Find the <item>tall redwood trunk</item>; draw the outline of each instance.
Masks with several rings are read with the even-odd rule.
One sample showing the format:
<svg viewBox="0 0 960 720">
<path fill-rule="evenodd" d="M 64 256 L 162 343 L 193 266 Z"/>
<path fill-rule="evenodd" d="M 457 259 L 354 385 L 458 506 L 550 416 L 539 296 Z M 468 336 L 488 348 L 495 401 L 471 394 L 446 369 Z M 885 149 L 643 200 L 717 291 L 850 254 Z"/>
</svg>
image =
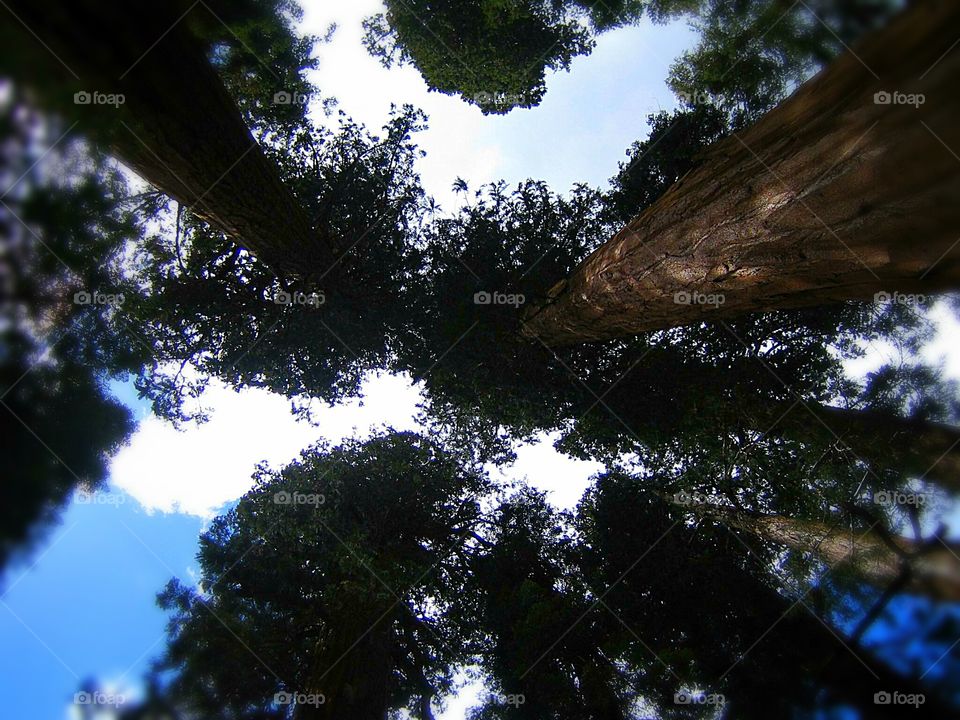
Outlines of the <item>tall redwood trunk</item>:
<svg viewBox="0 0 960 720">
<path fill-rule="evenodd" d="M 853 530 L 816 521 L 796 519 L 778 515 L 753 515 L 728 507 L 693 501 L 688 507 L 699 515 L 715 518 L 728 527 L 746 531 L 761 539 L 799 551 L 812 553 L 830 567 L 846 567 L 868 582 L 882 587 L 890 585 L 899 577 L 904 561 L 875 531 Z M 913 574 L 907 587 L 909 591 L 952 602 L 960 601 L 960 556 L 956 555 L 960 548 L 941 546 L 908 561 Z M 896 538 L 896 545 L 908 553 L 916 552 L 918 543 L 905 538 Z"/>
<path fill-rule="evenodd" d="M 11 7 L 29 30 L 20 26 L 23 45 L 31 54 L 16 70 L 18 77 L 47 90 L 42 99 L 82 120 L 79 127 L 106 141 L 115 155 L 153 185 L 184 204 L 276 270 L 297 275 L 325 271 L 333 261 L 328 242 L 312 230 L 309 218 L 251 135 L 239 111 L 204 54 L 204 48 L 188 29 L 190 13 L 206 13 L 205 7 L 166 1 L 122 6 L 95 0 L 73 0 L 68 3 L 11 0 Z M 74 105 L 73 90 L 125 95 L 125 101 L 117 107 L 107 104 Z"/>
<path fill-rule="evenodd" d="M 791 436 L 827 443 L 840 442 L 840 448 L 848 447 L 855 456 L 871 464 L 876 472 L 889 468 L 895 468 L 939 486 L 952 493 L 960 492 L 960 429 L 945 424 L 907 419 L 889 413 L 872 410 L 854 410 L 806 402 L 805 406 L 773 405 L 760 409 L 761 416 L 771 423 L 777 422 Z"/>
<path fill-rule="evenodd" d="M 568 279 L 556 285 L 545 302 L 528 309 L 523 333 L 552 346 L 602 340 L 706 320 L 718 320 L 750 312 L 806 307 L 852 299 L 869 299 L 879 292 L 929 292 L 960 286 L 960 134 L 959 53 L 954 46 L 960 21 L 960 2 L 932 0 L 918 3 L 817 75 L 750 129 L 720 141 L 705 153 L 703 163 L 585 260 Z M 874 102 L 876 92 L 924 94 L 923 105 L 904 104 L 900 94 L 892 105 Z"/>
<path fill-rule="evenodd" d="M 763 665 L 755 663 L 751 666 L 740 661 L 761 652 L 765 662 L 784 667 L 796 683 L 811 684 L 819 689 L 818 698 L 828 706 L 839 704 L 854 709 L 854 716 L 876 720 L 900 720 L 921 715 L 912 707 L 905 711 L 904 706 L 876 705 L 873 700 L 876 693 L 896 691 L 908 694 L 924 693 L 926 701 L 923 705 L 927 717 L 956 718 L 956 710 L 941 699 L 926 686 L 916 670 L 896 669 L 852 638 L 845 629 L 834 624 L 829 617 L 821 617 L 806 604 L 793 602 L 778 594 L 779 603 L 760 602 L 759 607 L 749 606 L 744 611 L 760 618 L 767 630 L 756 638 L 752 645 L 740 645 L 737 663 L 728 672 L 735 685 L 745 685 L 760 693 L 769 692 L 769 685 L 765 682 Z M 737 712 L 738 698 L 734 694 L 726 717 L 739 717 Z M 718 623 L 717 642 L 722 644 L 726 640 L 723 623 Z M 708 589 L 703 600 L 709 601 Z M 768 717 L 783 717 L 770 713 Z"/>
<path fill-rule="evenodd" d="M 318 644 L 307 679 L 305 693 L 324 697 L 324 703 L 297 707 L 296 720 L 337 720 L 341 718 L 365 718 L 371 720 L 386 720 L 390 700 L 389 696 L 394 660 L 390 641 L 394 619 L 387 605 L 370 599 L 376 596 L 377 588 L 365 587 L 358 592 L 345 590 L 340 599 L 341 608 Z"/>
</svg>

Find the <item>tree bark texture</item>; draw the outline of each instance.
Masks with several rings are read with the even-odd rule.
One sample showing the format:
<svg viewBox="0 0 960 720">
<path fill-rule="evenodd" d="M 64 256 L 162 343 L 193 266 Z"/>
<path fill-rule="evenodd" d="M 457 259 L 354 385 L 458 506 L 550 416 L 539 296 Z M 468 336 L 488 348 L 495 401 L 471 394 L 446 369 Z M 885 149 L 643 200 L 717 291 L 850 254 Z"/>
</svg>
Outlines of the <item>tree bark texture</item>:
<svg viewBox="0 0 960 720">
<path fill-rule="evenodd" d="M 930 0 L 916 4 L 817 75 L 747 131 L 727 137 L 705 152 L 703 161 L 551 290 L 547 299 L 527 310 L 523 333 L 552 346 L 604 340 L 701 321 L 725 319 L 746 313 L 813 306 L 853 299 L 872 299 L 878 292 L 912 294 L 960 286 L 960 132 L 960 97 L 955 86 L 960 73 L 960 51 L 954 46 L 960 19 L 960 4 L 947 0 Z"/>
<path fill-rule="evenodd" d="M 909 563 L 912 576 L 906 590 L 951 602 L 960 601 L 960 555 L 956 554 L 960 547 L 934 547 L 907 560 L 888 545 L 876 530 L 849 529 L 817 521 L 796 519 L 778 515 L 754 515 L 728 507 L 694 502 L 689 507 L 697 514 L 714 518 L 728 527 L 745 531 L 761 539 L 799 551 L 814 554 L 830 567 L 846 567 L 868 582 L 883 588 L 898 579 L 905 563 Z M 895 544 L 907 554 L 917 553 L 920 548 L 917 542 L 904 538 L 894 538 Z"/>
<path fill-rule="evenodd" d="M 889 468 L 901 470 L 953 493 L 960 492 L 960 429 L 945 424 L 904 418 L 893 414 L 874 410 L 859 410 L 835 407 L 806 402 L 804 407 L 777 404 L 758 410 L 771 424 L 775 422 L 792 436 L 827 443 L 837 442 L 878 471 Z"/>
<path fill-rule="evenodd" d="M 176 199 L 278 272 L 303 276 L 312 267 L 322 273 L 333 261 L 329 244 L 312 228 L 308 217 L 290 190 L 282 183 L 277 166 L 263 154 L 208 58 L 200 41 L 189 31 L 190 13 L 209 12 L 202 6 L 168 2 L 142 3 L 121 7 L 95 0 L 75 0 L 65 3 L 13 0 L 11 7 L 23 23 L 24 47 L 33 43 L 36 62 L 25 62 L 19 71 L 26 82 L 55 88 L 54 97 L 43 98 L 81 121 L 80 126 L 107 143 L 113 154 L 154 186 Z M 70 91 L 124 95 L 123 104 L 76 104 Z M 45 75 L 58 75 L 62 83 L 51 85 Z"/>
</svg>

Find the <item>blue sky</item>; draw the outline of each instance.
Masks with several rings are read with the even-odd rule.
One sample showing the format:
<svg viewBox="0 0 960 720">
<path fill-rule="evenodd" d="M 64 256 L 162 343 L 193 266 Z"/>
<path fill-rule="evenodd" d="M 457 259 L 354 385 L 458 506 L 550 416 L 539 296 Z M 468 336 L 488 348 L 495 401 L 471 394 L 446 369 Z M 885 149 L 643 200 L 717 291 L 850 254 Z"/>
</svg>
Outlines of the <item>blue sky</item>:
<svg viewBox="0 0 960 720">
<path fill-rule="evenodd" d="M 331 43 L 318 47 L 319 69 L 310 75 L 322 94 L 338 98 L 342 110 L 375 129 L 387 121 L 391 103 L 410 103 L 425 110 L 430 117 L 430 129 L 417 138 L 428 154 L 420 166 L 425 188 L 442 202 L 452 199 L 451 184 L 459 176 L 475 184 L 503 179 L 512 185 L 529 177 L 545 180 L 556 190 L 566 190 L 577 181 L 601 186 L 612 176 L 628 145 L 647 134 L 646 117 L 652 112 L 671 109 L 677 105 L 665 82 L 671 62 L 694 43 L 695 36 L 684 21 L 658 27 L 647 22 L 601 35 L 591 56 L 575 58 L 570 73 L 560 72 L 548 77 L 548 92 L 540 106 L 499 116 L 483 116 L 479 109 L 453 97 L 429 91 L 413 67 L 385 69 L 363 49 L 361 19 L 377 11 L 379 3 L 373 0 L 358 0 L 348 3 L 309 3 L 305 9 L 304 29 L 320 36 L 332 21 L 339 27 Z"/>
<path fill-rule="evenodd" d="M 11 567 L 0 584 L 0 632 L 6 660 L 0 686 L 9 717 L 64 718 L 80 681 L 92 676 L 130 688 L 137 686 L 152 657 L 163 648 L 164 614 L 152 603 L 155 595 L 173 574 L 189 579 L 203 519 L 191 515 L 149 513 L 131 497 L 121 492 L 111 492 L 97 498 L 97 503 L 72 502 L 59 523 L 32 554 L 18 566 Z M 128 393 L 120 393 L 132 407 L 139 409 Z"/>
<path fill-rule="evenodd" d="M 318 427 L 293 421 L 286 401 L 253 389 L 239 394 L 216 386 L 204 402 L 214 411 L 208 425 L 179 432 L 148 414 L 125 386 L 117 389 L 141 421 L 136 435 L 114 461 L 111 487 L 102 504 L 72 504 L 44 543 L 21 566 L 12 568 L 0 585 L 0 634 L 8 663 L 0 680 L 3 703 L 10 717 L 65 719 L 74 692 L 82 680 L 92 675 L 124 691 L 138 683 L 149 662 L 162 650 L 165 617 L 154 605 L 154 596 L 173 575 L 191 581 L 198 533 L 215 510 L 237 498 L 249 487 L 254 464 L 263 459 L 280 465 L 320 436 L 334 440 L 381 423 L 410 428 L 418 394 L 404 379 L 372 379 L 368 402 L 320 412 Z M 546 180 L 556 191 L 567 191 L 575 181 L 601 186 L 614 174 L 627 146 L 646 135 L 646 115 L 676 106 L 664 82 L 670 62 L 692 43 L 693 35 L 682 23 L 663 28 L 644 24 L 602 35 L 592 56 L 575 60 L 572 71 L 549 77 L 547 97 L 540 107 L 488 118 L 455 98 L 429 93 L 413 68 L 383 69 L 360 46 L 360 20 L 377 9 L 377 2 L 310 3 L 303 29 L 320 35 L 333 20 L 340 26 L 331 44 L 317 48 L 321 66 L 313 78 L 324 94 L 338 97 L 342 110 L 375 129 L 386 121 L 390 104 L 409 102 L 428 111 L 431 127 L 418 138 L 428 155 L 419 165 L 426 188 L 450 210 L 453 180 L 461 176 L 473 186 L 501 179 L 513 184 L 529 177 Z M 545 441 L 523 449 L 511 476 L 528 476 L 560 506 L 572 507 L 597 465 L 563 459 Z M 451 703 L 445 718 L 462 718 L 468 696 Z"/>
</svg>

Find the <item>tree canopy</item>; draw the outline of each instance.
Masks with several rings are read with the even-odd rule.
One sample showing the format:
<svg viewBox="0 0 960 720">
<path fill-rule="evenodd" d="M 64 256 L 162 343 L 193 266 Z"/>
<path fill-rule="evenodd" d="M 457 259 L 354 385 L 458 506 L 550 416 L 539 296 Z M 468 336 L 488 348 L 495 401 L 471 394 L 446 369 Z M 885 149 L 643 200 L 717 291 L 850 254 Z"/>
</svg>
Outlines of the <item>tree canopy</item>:
<svg viewBox="0 0 960 720">
<path fill-rule="evenodd" d="M 199 592 L 172 582 L 161 596 L 161 605 L 174 613 L 166 665 L 179 671 L 175 692 L 190 709 L 208 716 L 239 718 L 285 717 L 284 693 L 307 697 L 306 717 L 379 717 L 388 709 L 406 707 L 422 718 L 431 716 L 421 709 L 451 690 L 454 666 L 465 658 L 470 646 L 453 623 L 450 608 L 466 590 L 467 566 L 481 541 L 476 533 L 483 518 L 481 501 L 490 488 L 480 472 L 458 464 L 456 457 L 423 437 L 397 433 L 330 448 L 314 448 L 280 472 L 259 471 L 255 487 L 231 512 L 217 519 L 201 540 L 200 560 L 202 575 Z M 258 660 L 236 653 L 238 637 Z"/>
<path fill-rule="evenodd" d="M 720 706 L 739 717 L 768 717 L 770 712 L 803 716 L 844 706 L 872 710 L 874 694 L 890 686 L 913 692 L 921 687 L 916 677 L 893 667 L 844 629 L 845 615 L 861 618 L 873 597 L 842 573 L 810 583 L 807 563 L 778 559 L 775 549 L 720 523 L 689 524 L 687 508 L 650 491 L 650 482 L 622 472 L 601 473 L 573 515 L 553 509 L 542 494 L 522 485 L 505 491 L 495 487 L 473 461 L 415 433 L 385 432 L 366 441 L 311 448 L 283 470 L 258 470 L 255 487 L 232 510 L 216 519 L 200 541 L 201 576 L 196 589 L 172 580 L 158 602 L 172 614 L 169 649 L 157 669 L 176 673 L 161 695 L 188 717 L 256 718 L 378 716 L 403 708 L 417 718 L 429 718 L 457 686 L 457 670 L 473 665 L 485 688 L 471 718 L 638 718 L 651 708 L 664 717 L 697 717 Z M 939 682 L 926 688 L 928 707 L 947 711 L 956 689 Z"/>
<path fill-rule="evenodd" d="M 731 113 L 737 126 L 756 119 L 817 68 L 838 55 L 852 40 L 884 23 L 900 6 L 893 0 L 853 0 L 800 3 L 789 6 L 775 0 L 623 0 L 596 2 L 589 0 L 446 0 L 442 2 L 386 2 L 386 11 L 365 21 L 367 50 L 389 67 L 395 63 L 414 65 L 432 90 L 458 96 L 489 114 L 537 106 L 545 96 L 547 71 L 569 70 L 575 58 L 591 53 L 599 34 L 648 18 L 658 24 L 685 18 L 700 34 L 698 45 L 675 60 L 668 82 L 688 106 L 716 103 Z"/>
<path fill-rule="evenodd" d="M 0 71 L 16 78 L 0 108 L 3 231 L 0 384 L 9 501 L 0 512 L 0 564 L 49 525 L 74 489 L 93 490 L 105 479 L 109 457 L 133 430 L 129 412 L 110 392 L 110 382 L 130 378 L 157 415 L 184 427 L 203 418 L 195 402 L 214 379 L 238 390 L 261 388 L 289 399 L 297 411 L 358 396 L 369 372 L 405 373 L 423 391 L 424 434 L 383 430 L 369 438 L 313 445 L 284 468 L 258 467 L 251 490 L 210 524 L 200 539 L 198 582 L 171 581 L 158 600 L 169 616 L 168 642 L 146 701 L 123 716 L 237 719 L 433 716 L 469 678 L 484 688 L 471 720 L 814 716 L 851 709 L 865 717 L 898 717 L 873 699 L 890 689 L 923 694 L 930 713 L 956 714 L 957 649 L 939 623 L 944 603 L 910 606 L 926 624 L 922 641 L 943 654 L 942 675 L 906 666 L 870 628 L 896 626 L 895 603 L 950 599 L 927 590 L 933 556 L 953 549 L 934 504 L 960 491 L 960 404 L 955 384 L 920 353 L 932 338 L 932 297 L 909 302 L 842 302 L 796 310 L 766 309 L 719 322 L 684 323 L 611 340 L 555 348 L 524 333 L 529 304 L 545 300 L 596 249 L 705 165 L 704 151 L 763 116 L 810 74 L 893 13 L 896 3 L 877 0 L 786 5 L 780 2 L 388 1 L 384 13 L 367 21 L 366 47 L 386 63 L 412 63 L 436 91 L 458 94 L 488 114 L 535 106 L 545 95 L 548 70 L 568 69 L 606 31 L 640 21 L 688 17 L 700 33 L 699 45 L 675 62 L 668 81 L 681 100 L 678 110 L 656 113 L 603 189 L 578 183 L 565 193 L 532 178 L 516 185 L 456 183 L 458 206 L 443 211 L 423 188 L 416 169 L 426 117 L 410 105 L 397 106 L 384 128 L 367 129 L 321 100 L 322 123 L 291 99 L 320 93 L 306 80 L 314 39 L 296 34 L 297 6 L 287 2 L 212 3 L 180 28 L 205 52 L 203 61 L 285 196 L 307 220 L 312 242 L 279 244 L 280 265 L 200 212 L 129 176 L 104 152 L 96 126 L 54 149 L 45 149 L 66 127 L 55 79 L 3 64 Z M 527 483 L 498 483 L 488 472 L 509 460 L 517 443 L 549 433 L 562 453 L 604 465 L 575 510 L 559 510 Z M 885 573 L 864 568 L 875 557 L 838 557 L 830 540 L 838 527 L 855 555 L 864 537 L 884 551 Z M 895 348 L 893 359 L 861 377 L 848 369 L 876 341 Z M 933 568 L 954 589 L 958 570 L 949 557 Z"/>
</svg>

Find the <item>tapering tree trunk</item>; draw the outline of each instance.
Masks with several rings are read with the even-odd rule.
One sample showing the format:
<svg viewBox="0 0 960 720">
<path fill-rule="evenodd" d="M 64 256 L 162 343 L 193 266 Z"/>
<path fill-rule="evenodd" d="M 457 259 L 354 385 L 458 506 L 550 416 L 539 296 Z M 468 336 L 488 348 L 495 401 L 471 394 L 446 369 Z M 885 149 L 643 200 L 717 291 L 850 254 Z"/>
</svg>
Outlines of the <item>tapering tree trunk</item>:
<svg viewBox="0 0 960 720">
<path fill-rule="evenodd" d="M 831 622 L 829 617 L 818 617 L 806 603 L 796 603 L 781 597 L 781 602 L 773 607 L 763 602 L 760 608 L 751 607 L 746 611 L 752 614 L 758 612 L 769 630 L 756 640 L 756 644 L 775 649 L 764 653 L 760 647 L 743 646 L 737 663 L 730 673 L 735 686 L 744 683 L 761 693 L 768 692 L 763 676 L 764 668 L 738 661 L 760 651 L 767 662 L 785 666 L 789 677 L 798 683 L 812 683 L 819 688 L 818 699 L 828 706 L 836 702 L 853 709 L 858 717 L 874 720 L 900 720 L 921 715 L 914 706 L 875 704 L 874 697 L 878 693 L 924 694 L 925 700 L 922 706 L 928 717 L 956 718 L 956 709 L 944 701 L 918 678 L 916 671 L 896 669 Z M 738 717 L 738 698 L 733 696 L 729 708 L 729 717 Z M 722 631 L 718 631 L 718 643 L 723 641 Z M 751 676 L 744 681 L 744 674 Z"/>
<path fill-rule="evenodd" d="M 909 563 L 912 576 L 906 590 L 951 602 L 960 601 L 960 554 L 960 547 L 935 547 L 908 560 L 896 552 L 873 530 L 851 530 L 816 521 L 796 519 L 778 515 L 756 515 L 742 512 L 730 507 L 700 502 L 692 502 L 684 506 L 701 516 L 715 518 L 728 527 L 746 531 L 761 539 L 799 551 L 813 553 L 830 567 L 846 567 L 868 582 L 881 587 L 888 586 L 898 579 L 905 563 Z M 916 542 L 905 538 L 896 538 L 893 542 L 907 554 L 915 553 L 921 548 Z"/>
<path fill-rule="evenodd" d="M 308 217 L 288 188 L 282 184 L 277 167 L 264 155 L 204 53 L 204 48 L 188 29 L 191 13 L 209 12 L 204 6 L 167 1 L 120 6 L 95 0 L 76 0 L 66 3 L 13 0 L 10 5 L 27 28 L 20 27 L 23 47 L 33 51 L 16 70 L 18 78 L 44 89 L 43 99 L 69 116 L 82 118 L 80 127 L 108 143 L 113 153 L 151 184 L 179 201 L 279 272 L 296 275 L 325 271 L 333 261 L 328 241 L 313 231 Z M 123 104 L 74 104 L 73 92 L 123 94 Z"/>
<path fill-rule="evenodd" d="M 938 423 L 907 419 L 889 413 L 872 410 L 855 410 L 805 402 L 804 406 L 770 405 L 758 409 L 760 415 L 772 424 L 776 423 L 792 436 L 827 443 L 839 442 L 841 447 L 847 447 L 856 456 L 872 465 L 875 472 L 895 468 L 943 488 L 952 493 L 960 492 L 960 428 Z"/>
<path fill-rule="evenodd" d="M 960 134 L 959 53 L 954 46 L 960 19 L 960 4 L 949 0 L 921 1 L 817 75 L 750 129 L 720 141 L 705 153 L 702 164 L 585 260 L 568 279 L 555 286 L 546 301 L 531 307 L 525 317 L 524 334 L 552 346 L 603 340 L 706 320 L 719 320 L 751 312 L 805 307 L 853 299 L 872 299 L 877 292 L 931 292 L 960 286 Z"/>
<path fill-rule="evenodd" d="M 394 660 L 390 653 L 390 637 L 394 620 L 388 605 L 371 600 L 377 595 L 377 589 L 366 587 L 357 592 L 346 591 L 339 599 L 341 609 L 336 619 L 331 621 L 327 632 L 318 644 L 307 679 L 308 688 L 303 692 L 324 698 L 323 704 L 298 706 L 296 716 L 300 720 L 338 720 L 342 718 L 361 718 L 365 720 L 386 720 L 389 702 L 389 689 Z"/>
</svg>

